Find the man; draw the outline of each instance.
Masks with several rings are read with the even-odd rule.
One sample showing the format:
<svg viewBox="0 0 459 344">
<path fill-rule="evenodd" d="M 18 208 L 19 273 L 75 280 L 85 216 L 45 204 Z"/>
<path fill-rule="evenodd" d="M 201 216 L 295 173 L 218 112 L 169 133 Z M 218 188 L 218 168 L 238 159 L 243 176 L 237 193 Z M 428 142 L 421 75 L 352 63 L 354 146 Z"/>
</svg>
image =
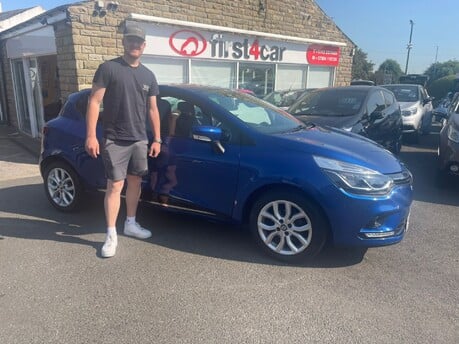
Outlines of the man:
<svg viewBox="0 0 459 344">
<path fill-rule="evenodd" d="M 127 180 L 126 197 L 127 218 L 124 224 L 124 234 L 145 240 L 151 236 L 151 232 L 141 227 L 135 220 L 141 189 L 142 176 L 148 172 L 147 156 L 156 157 L 159 153 L 161 148 L 160 129 L 160 120 L 156 100 L 159 90 L 155 75 L 139 62 L 145 47 L 145 33 L 139 26 L 126 26 L 122 42 L 124 50 L 123 56 L 101 63 L 94 76 L 91 94 L 88 101 L 86 150 L 89 155 L 95 159 L 100 153 L 103 159 L 107 181 L 107 189 L 105 195 L 104 204 L 107 227 L 107 235 L 100 254 L 104 257 L 111 257 L 115 255 L 118 242 L 117 238 L 116 223 L 120 206 L 120 198 L 125 179 Z M 96 136 L 96 126 L 102 101 L 104 111 L 103 122 L 104 136 L 100 146 Z M 146 117 L 147 115 L 154 135 L 153 143 L 149 149 L 146 131 Z"/>
</svg>

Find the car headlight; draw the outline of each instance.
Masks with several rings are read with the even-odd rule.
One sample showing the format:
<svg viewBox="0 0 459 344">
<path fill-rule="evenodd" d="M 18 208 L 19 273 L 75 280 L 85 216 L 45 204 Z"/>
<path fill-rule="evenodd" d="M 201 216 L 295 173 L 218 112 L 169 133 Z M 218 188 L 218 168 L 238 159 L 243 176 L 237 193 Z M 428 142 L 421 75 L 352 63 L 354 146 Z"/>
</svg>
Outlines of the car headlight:
<svg viewBox="0 0 459 344">
<path fill-rule="evenodd" d="M 350 193 L 355 194 L 373 196 L 379 196 L 387 194 L 390 192 L 394 184 L 393 179 L 390 177 L 362 166 L 341 161 L 317 156 L 313 156 L 314 160 L 333 182 L 338 187 Z"/>
<path fill-rule="evenodd" d="M 402 110 L 402 115 L 405 116 L 411 116 L 416 114 L 418 109 L 416 108 L 418 107 L 413 107 L 409 108 Z"/>
<path fill-rule="evenodd" d="M 459 131 L 451 125 L 448 127 L 448 131 L 447 133 L 448 139 L 456 143 L 459 143 Z"/>
</svg>

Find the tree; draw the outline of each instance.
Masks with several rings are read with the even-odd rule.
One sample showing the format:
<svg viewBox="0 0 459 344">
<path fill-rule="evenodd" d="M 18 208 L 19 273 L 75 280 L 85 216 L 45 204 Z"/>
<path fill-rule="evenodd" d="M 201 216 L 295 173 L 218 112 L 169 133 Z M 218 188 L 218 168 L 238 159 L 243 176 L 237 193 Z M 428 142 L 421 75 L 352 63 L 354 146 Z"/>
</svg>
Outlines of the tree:
<svg viewBox="0 0 459 344">
<path fill-rule="evenodd" d="M 367 61 L 367 53 L 363 52 L 360 48 L 356 48 L 356 50 L 353 58 L 352 73 L 352 80 L 356 79 L 371 80 L 373 74 L 373 70 L 374 64 Z"/>
<path fill-rule="evenodd" d="M 428 88 L 429 95 L 435 97 L 436 101 L 438 101 L 447 95 L 447 93 L 451 91 L 453 89 L 453 85 L 455 77 L 456 76 L 451 74 L 435 80 L 429 84 L 427 90 Z"/>
<path fill-rule="evenodd" d="M 451 60 L 441 63 L 434 63 L 429 66 L 424 73 L 424 74 L 429 76 L 429 84 L 430 84 L 436 80 L 442 78 L 446 76 L 453 75 L 459 73 L 459 61 L 455 60 Z"/>
<path fill-rule="evenodd" d="M 377 84 L 382 84 L 397 83 L 400 76 L 404 74 L 398 62 L 392 59 L 386 59 L 379 67 L 375 74 L 375 80 Z"/>
</svg>

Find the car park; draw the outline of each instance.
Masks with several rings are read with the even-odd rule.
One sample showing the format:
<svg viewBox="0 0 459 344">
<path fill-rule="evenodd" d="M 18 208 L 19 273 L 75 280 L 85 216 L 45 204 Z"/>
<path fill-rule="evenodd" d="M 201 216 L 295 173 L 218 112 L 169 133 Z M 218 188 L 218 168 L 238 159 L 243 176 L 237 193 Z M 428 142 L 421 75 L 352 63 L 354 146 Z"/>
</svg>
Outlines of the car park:
<svg viewBox="0 0 459 344">
<path fill-rule="evenodd" d="M 175 123 L 162 133 L 163 143 L 159 157 L 149 159 L 149 175 L 144 178 L 141 199 L 166 211 L 185 213 L 242 226 L 250 231 L 254 240 L 262 250 L 273 257 L 287 262 L 300 261 L 313 257 L 328 242 L 336 246 L 367 247 L 390 245 L 401 241 L 407 229 L 412 199 L 412 176 L 406 167 L 392 154 L 366 138 L 336 129 L 304 124 L 285 112 L 255 97 L 233 90 L 193 85 L 161 85 L 159 102 L 170 106 L 160 106 L 162 122 Z M 40 167 L 48 200 L 59 211 L 72 211 L 81 206 L 87 192 L 105 188 L 106 182 L 101 158 L 93 159 L 84 150 L 86 128 L 85 115 L 89 90 L 84 90 L 70 95 L 57 118 L 46 123 L 43 131 Z M 100 139 L 102 132 L 99 124 L 97 134 Z"/>
<path fill-rule="evenodd" d="M 272 92 L 266 95 L 263 99 L 268 102 L 284 110 L 288 110 L 289 107 L 298 99 L 309 92 L 316 88 L 302 88 L 304 89 L 299 89 L 277 90 Z"/>
<path fill-rule="evenodd" d="M 439 185 L 446 185 L 450 176 L 459 177 L 459 93 L 456 93 L 446 113 L 438 113 L 437 115 L 445 120 L 439 135 L 438 160 L 438 169 L 437 180 Z"/>
<path fill-rule="evenodd" d="M 403 122 L 403 133 L 409 135 L 413 138 L 414 142 L 418 142 L 421 134 L 429 134 L 431 130 L 433 111 L 432 101 L 434 98 L 429 96 L 426 89 L 423 86 L 415 84 L 388 84 L 381 86 L 393 92 L 401 107 Z"/>
<path fill-rule="evenodd" d="M 367 137 L 380 144 L 396 154 L 400 151 L 402 144 L 402 119 L 399 105 L 392 93 L 386 89 L 376 86 L 359 86 L 352 86 L 321 88 L 307 94 L 296 101 L 287 111 L 305 123 L 314 123 L 320 125 L 335 127 Z"/>
</svg>

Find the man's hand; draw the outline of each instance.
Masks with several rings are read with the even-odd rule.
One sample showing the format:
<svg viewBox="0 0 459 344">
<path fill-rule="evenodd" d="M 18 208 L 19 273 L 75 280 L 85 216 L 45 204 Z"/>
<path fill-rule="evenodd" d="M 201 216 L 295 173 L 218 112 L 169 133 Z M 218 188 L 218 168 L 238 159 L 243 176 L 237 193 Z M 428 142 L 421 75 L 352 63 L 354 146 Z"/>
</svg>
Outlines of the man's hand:
<svg viewBox="0 0 459 344">
<path fill-rule="evenodd" d="M 149 152 L 149 156 L 154 158 L 157 157 L 160 152 L 161 148 L 161 144 L 158 142 L 153 142 L 151 145 Z"/>
<path fill-rule="evenodd" d="M 86 152 L 93 158 L 97 158 L 97 157 L 100 153 L 99 147 L 99 143 L 96 137 L 89 137 L 86 139 L 85 148 Z"/>
</svg>

